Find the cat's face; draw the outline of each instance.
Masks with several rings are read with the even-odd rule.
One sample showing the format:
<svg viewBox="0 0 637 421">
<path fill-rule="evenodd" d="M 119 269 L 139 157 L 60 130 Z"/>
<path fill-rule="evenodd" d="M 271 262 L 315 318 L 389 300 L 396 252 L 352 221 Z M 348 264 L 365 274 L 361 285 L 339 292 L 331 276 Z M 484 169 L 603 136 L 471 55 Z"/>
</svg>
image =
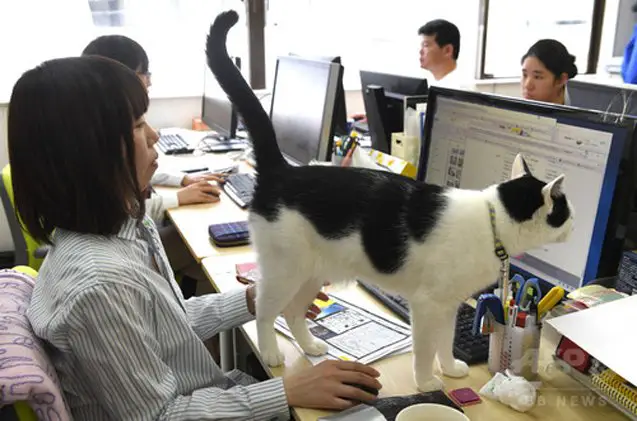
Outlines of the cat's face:
<svg viewBox="0 0 637 421">
<path fill-rule="evenodd" d="M 518 225 L 520 238 L 520 242 L 535 247 L 545 244 L 567 241 L 573 228 L 574 211 L 570 202 L 564 193 L 563 186 L 565 178 L 563 174 L 548 183 L 542 181 L 534 177 L 521 154 L 518 154 L 512 166 L 511 176 L 510 180 L 498 186 L 498 193 L 502 203 L 512 220 Z"/>
</svg>

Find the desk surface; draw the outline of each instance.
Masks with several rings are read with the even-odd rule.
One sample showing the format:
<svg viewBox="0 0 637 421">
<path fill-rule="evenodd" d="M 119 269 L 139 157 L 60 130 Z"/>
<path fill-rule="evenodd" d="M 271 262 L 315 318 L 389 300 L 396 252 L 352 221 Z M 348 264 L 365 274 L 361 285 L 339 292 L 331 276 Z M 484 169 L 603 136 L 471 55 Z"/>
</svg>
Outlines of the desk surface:
<svg viewBox="0 0 637 421">
<path fill-rule="evenodd" d="M 473 421 L 494 421 L 505 420 L 509 421 L 544 420 L 595 420 L 602 419 L 606 421 L 625 420 L 625 417 L 609 405 L 604 404 L 596 395 L 556 368 L 552 363 L 555 335 L 544 329 L 540 359 L 540 368 L 542 384 L 538 397 L 538 404 L 529 413 L 519 413 L 500 403 L 485 399 L 480 404 L 464 408 L 467 416 Z M 380 397 L 417 393 L 412 374 L 412 355 L 410 353 L 383 359 L 371 365 L 381 372 L 380 380 L 383 385 Z M 241 287 L 235 277 L 235 263 L 254 261 L 254 253 L 248 252 L 206 258 L 201 262 L 215 289 L 222 292 Z M 286 357 L 285 367 L 267 368 L 272 376 L 281 376 L 287 371 L 311 364 L 288 339 L 279 334 L 279 344 Z M 484 364 L 471 367 L 469 376 L 463 379 L 443 378 L 446 386 L 449 390 L 462 387 L 470 387 L 477 392 L 492 376 Z M 395 317 L 370 295 L 355 284 L 339 292 L 343 297 L 369 309 L 375 309 L 391 317 Z M 255 322 L 250 322 L 242 327 L 248 342 L 258 356 L 256 328 Z M 295 416 L 301 420 L 314 420 L 329 412 L 294 408 Z"/>
<path fill-rule="evenodd" d="M 212 204 L 205 204 L 181 206 L 167 211 L 168 216 L 177 229 L 184 242 L 198 263 L 206 257 L 249 252 L 251 247 L 242 247 L 220 248 L 213 245 L 208 234 L 208 227 L 212 224 L 238 221 L 247 219 L 247 211 L 240 209 L 223 191 L 219 202 Z M 212 162 L 216 159 L 223 160 L 225 154 L 208 154 L 207 156 Z M 176 188 L 157 186 L 153 188 L 158 192 L 175 189 Z M 240 171 L 244 172 L 249 170 L 248 164 L 241 164 Z"/>
</svg>

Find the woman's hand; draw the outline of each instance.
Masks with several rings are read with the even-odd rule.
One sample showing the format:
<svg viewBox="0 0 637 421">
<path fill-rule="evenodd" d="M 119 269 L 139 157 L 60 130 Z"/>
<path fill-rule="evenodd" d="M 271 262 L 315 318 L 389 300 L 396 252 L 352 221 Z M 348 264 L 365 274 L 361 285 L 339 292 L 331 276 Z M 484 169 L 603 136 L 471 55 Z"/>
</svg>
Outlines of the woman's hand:
<svg viewBox="0 0 637 421">
<path fill-rule="evenodd" d="M 182 186 L 185 187 L 203 181 L 215 181 L 219 183 L 224 183 L 225 179 L 222 174 L 212 173 L 208 173 L 210 174 L 185 175 L 182 180 Z"/>
<path fill-rule="evenodd" d="M 183 205 L 205 203 L 214 203 L 219 201 L 220 191 L 220 187 L 210 184 L 207 180 L 196 182 L 178 190 L 177 194 L 179 205 Z"/>
<path fill-rule="evenodd" d="M 250 285 L 246 290 L 246 298 L 248 310 L 252 315 L 256 315 L 255 307 L 256 289 L 254 285 Z M 321 310 L 316 304 L 312 303 L 308 309 L 306 316 L 307 318 L 312 319 L 316 318 L 320 314 Z M 328 301 L 329 299 L 328 295 L 321 291 L 318 293 L 317 298 L 321 301 Z"/>
<path fill-rule="evenodd" d="M 359 384 L 378 391 L 382 386 L 377 379 L 380 375 L 374 368 L 355 362 L 349 362 L 337 360 L 327 360 L 309 368 L 284 376 L 283 381 L 289 406 L 322 409 L 343 410 L 361 402 L 373 401 L 377 396 L 364 391 L 352 384 Z"/>
</svg>

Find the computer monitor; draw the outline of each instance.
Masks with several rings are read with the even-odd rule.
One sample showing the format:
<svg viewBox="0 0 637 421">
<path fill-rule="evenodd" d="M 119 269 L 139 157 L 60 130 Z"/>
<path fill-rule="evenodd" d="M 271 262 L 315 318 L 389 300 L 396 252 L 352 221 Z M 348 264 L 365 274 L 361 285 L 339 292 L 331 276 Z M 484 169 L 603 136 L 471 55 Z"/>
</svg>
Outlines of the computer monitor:
<svg viewBox="0 0 637 421">
<path fill-rule="evenodd" d="M 220 139 L 234 139 L 236 136 L 238 117 L 235 108 L 228 98 L 225 92 L 218 83 L 208 66 L 205 66 L 204 87 L 204 91 L 202 99 L 202 113 L 201 111 L 202 120 L 211 130 L 215 131 Z M 234 61 L 238 68 L 241 69 L 241 62 L 239 57 L 235 57 Z"/>
<path fill-rule="evenodd" d="M 637 116 L 637 86 L 631 85 L 624 85 L 614 86 L 595 83 L 577 80 L 570 80 L 567 84 L 567 89 L 569 101 L 569 105 L 580 108 L 631 116 Z"/>
<path fill-rule="evenodd" d="M 339 64 L 342 68 L 342 72 L 338 86 L 336 101 L 333 119 L 331 136 L 340 136 L 349 134 L 348 129 L 345 91 L 343 85 L 343 80 L 344 68 L 342 64 L 340 56 L 310 56 L 293 53 L 289 53 L 290 56 L 303 58 L 311 60 L 325 61 Z"/>
<path fill-rule="evenodd" d="M 404 98 L 409 95 L 427 95 L 428 85 L 425 79 L 360 70 L 361 86 L 370 135 L 373 149 L 391 154 L 391 133 L 403 131 L 404 121 Z M 382 88 L 383 95 L 378 95 L 378 87 Z M 372 91 L 367 88 L 373 86 L 376 90 Z"/>
<path fill-rule="evenodd" d="M 304 165 L 315 159 L 324 161 L 331 160 L 332 142 L 331 132 L 338 89 L 342 79 L 342 66 L 336 63 L 312 60 L 297 57 L 281 56 L 277 61 L 271 104 L 270 117 L 282 152 L 293 164 Z"/>
<path fill-rule="evenodd" d="M 517 153 L 523 153 L 534 175 L 547 182 L 563 172 L 566 176 L 565 191 L 574 207 L 575 217 L 574 230 L 568 242 L 548 245 L 511 258 L 512 272 L 535 277 L 568 290 L 575 289 L 594 280 L 617 275 L 623 247 L 625 229 L 635 185 L 635 121 L 630 119 L 619 122 L 604 120 L 598 113 L 568 107 L 536 103 L 486 94 L 431 87 L 429 94 L 418 179 L 435 185 L 473 189 L 481 189 L 509 178 L 512 163 Z"/>
<path fill-rule="evenodd" d="M 391 92 L 396 94 L 409 95 L 423 95 L 427 94 L 428 88 L 427 80 L 423 78 L 418 78 L 364 70 L 360 70 L 361 88 L 363 89 L 369 85 L 375 85 L 382 86 L 386 92 Z"/>
</svg>

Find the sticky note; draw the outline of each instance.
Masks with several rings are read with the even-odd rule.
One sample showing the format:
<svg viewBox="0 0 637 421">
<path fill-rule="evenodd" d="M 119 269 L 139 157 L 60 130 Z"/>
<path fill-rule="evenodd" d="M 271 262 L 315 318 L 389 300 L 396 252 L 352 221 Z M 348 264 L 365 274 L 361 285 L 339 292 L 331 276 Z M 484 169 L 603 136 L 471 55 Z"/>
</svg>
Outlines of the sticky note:
<svg viewBox="0 0 637 421">
<path fill-rule="evenodd" d="M 325 308 L 335 303 L 333 299 L 329 299 L 328 301 L 322 301 L 318 299 L 317 298 L 314 302 L 314 303 L 319 309 Z"/>
</svg>

